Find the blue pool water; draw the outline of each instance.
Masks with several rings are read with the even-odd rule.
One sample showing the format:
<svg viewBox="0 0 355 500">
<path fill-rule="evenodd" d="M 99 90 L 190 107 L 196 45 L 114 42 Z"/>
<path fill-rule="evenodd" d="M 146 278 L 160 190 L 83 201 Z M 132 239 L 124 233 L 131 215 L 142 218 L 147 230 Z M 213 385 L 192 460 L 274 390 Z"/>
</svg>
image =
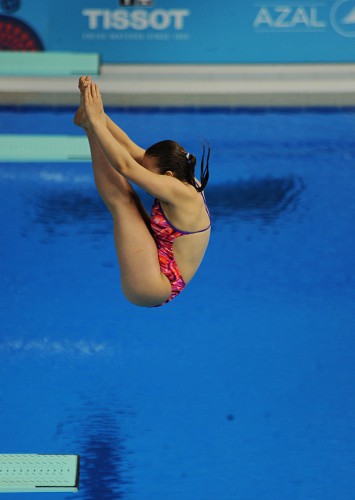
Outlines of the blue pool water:
<svg viewBox="0 0 355 500">
<path fill-rule="evenodd" d="M 351 110 L 319 112 L 282 111 L 214 111 L 110 110 L 112 116 L 142 147 L 167 137 L 180 141 L 189 151 L 198 153 L 202 137 L 212 144 L 211 177 L 206 193 L 213 219 L 212 239 L 204 261 L 196 277 L 179 297 L 163 308 L 143 309 L 127 303 L 121 292 L 109 217 L 95 190 L 89 163 L 0 164 L 0 257 L 1 317 L 0 358 L 0 453 L 77 453 L 81 455 L 80 491 L 77 495 L 41 494 L 42 500 L 53 498 L 152 500 L 349 500 L 355 497 L 355 408 L 354 383 L 355 319 L 354 315 L 355 113 Z M 72 110 L 1 110 L 0 133 L 82 134 L 72 124 Z M 29 496 L 12 494 L 11 499 Z"/>
</svg>

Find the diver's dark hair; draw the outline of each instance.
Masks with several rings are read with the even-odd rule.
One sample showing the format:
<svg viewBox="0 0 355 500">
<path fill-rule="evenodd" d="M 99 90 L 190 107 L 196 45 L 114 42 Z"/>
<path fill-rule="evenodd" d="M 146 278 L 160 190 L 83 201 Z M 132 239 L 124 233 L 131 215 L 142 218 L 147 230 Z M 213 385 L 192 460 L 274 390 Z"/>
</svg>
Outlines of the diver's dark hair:
<svg viewBox="0 0 355 500">
<path fill-rule="evenodd" d="M 152 145 L 146 150 L 145 154 L 150 157 L 156 159 L 156 165 L 159 170 L 160 174 L 164 174 L 170 170 L 176 178 L 184 182 L 191 184 L 199 192 L 203 191 L 207 184 L 209 177 L 209 167 L 210 147 L 208 143 L 206 163 L 205 162 L 205 144 L 202 142 L 203 151 L 200 168 L 200 184 L 196 183 L 195 176 L 196 157 L 192 153 L 187 153 L 185 149 L 176 142 L 171 140 L 164 140 Z"/>
</svg>

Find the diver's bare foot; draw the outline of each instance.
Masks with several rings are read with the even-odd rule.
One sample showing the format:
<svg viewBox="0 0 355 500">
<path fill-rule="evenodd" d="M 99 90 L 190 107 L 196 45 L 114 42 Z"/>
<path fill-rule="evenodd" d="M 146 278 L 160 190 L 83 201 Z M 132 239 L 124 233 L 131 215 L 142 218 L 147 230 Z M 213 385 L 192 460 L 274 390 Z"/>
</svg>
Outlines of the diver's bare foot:
<svg viewBox="0 0 355 500">
<path fill-rule="evenodd" d="M 74 117 L 74 124 L 85 129 L 89 128 L 88 127 L 88 125 L 84 104 L 84 95 L 85 89 L 91 82 L 91 77 L 89 76 L 83 76 L 79 78 L 78 87 L 80 91 L 80 104 L 78 109 Z"/>
</svg>

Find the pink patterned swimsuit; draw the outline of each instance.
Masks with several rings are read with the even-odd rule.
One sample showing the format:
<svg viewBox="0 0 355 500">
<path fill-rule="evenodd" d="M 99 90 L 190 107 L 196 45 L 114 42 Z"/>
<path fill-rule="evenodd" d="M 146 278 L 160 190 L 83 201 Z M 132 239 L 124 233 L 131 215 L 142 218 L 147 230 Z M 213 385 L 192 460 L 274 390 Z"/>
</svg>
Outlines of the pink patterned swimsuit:
<svg viewBox="0 0 355 500">
<path fill-rule="evenodd" d="M 167 218 L 164 213 L 159 200 L 155 199 L 152 209 L 151 217 L 150 221 L 153 234 L 158 250 L 158 256 L 161 270 L 165 276 L 169 279 L 171 286 L 171 295 L 161 306 L 169 302 L 179 294 L 184 289 L 185 284 L 174 257 L 173 246 L 175 239 L 181 236 L 185 235 L 198 233 L 206 231 L 211 227 L 211 223 L 204 229 L 192 232 L 182 231 L 174 227 Z M 202 193 L 208 215 L 209 213 L 204 196 Z"/>
</svg>

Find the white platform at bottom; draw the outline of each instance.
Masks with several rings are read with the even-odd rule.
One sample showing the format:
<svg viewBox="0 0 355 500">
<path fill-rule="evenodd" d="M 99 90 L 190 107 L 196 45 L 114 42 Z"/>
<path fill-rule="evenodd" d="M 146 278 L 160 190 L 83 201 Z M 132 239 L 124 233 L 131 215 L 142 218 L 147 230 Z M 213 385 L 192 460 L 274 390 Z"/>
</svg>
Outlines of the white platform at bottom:
<svg viewBox="0 0 355 500">
<path fill-rule="evenodd" d="M 0 493 L 31 492 L 77 492 L 79 480 L 79 463 L 80 459 L 78 455 L 49 455 L 27 454 L 4 454 L 0 456 Z"/>
</svg>

